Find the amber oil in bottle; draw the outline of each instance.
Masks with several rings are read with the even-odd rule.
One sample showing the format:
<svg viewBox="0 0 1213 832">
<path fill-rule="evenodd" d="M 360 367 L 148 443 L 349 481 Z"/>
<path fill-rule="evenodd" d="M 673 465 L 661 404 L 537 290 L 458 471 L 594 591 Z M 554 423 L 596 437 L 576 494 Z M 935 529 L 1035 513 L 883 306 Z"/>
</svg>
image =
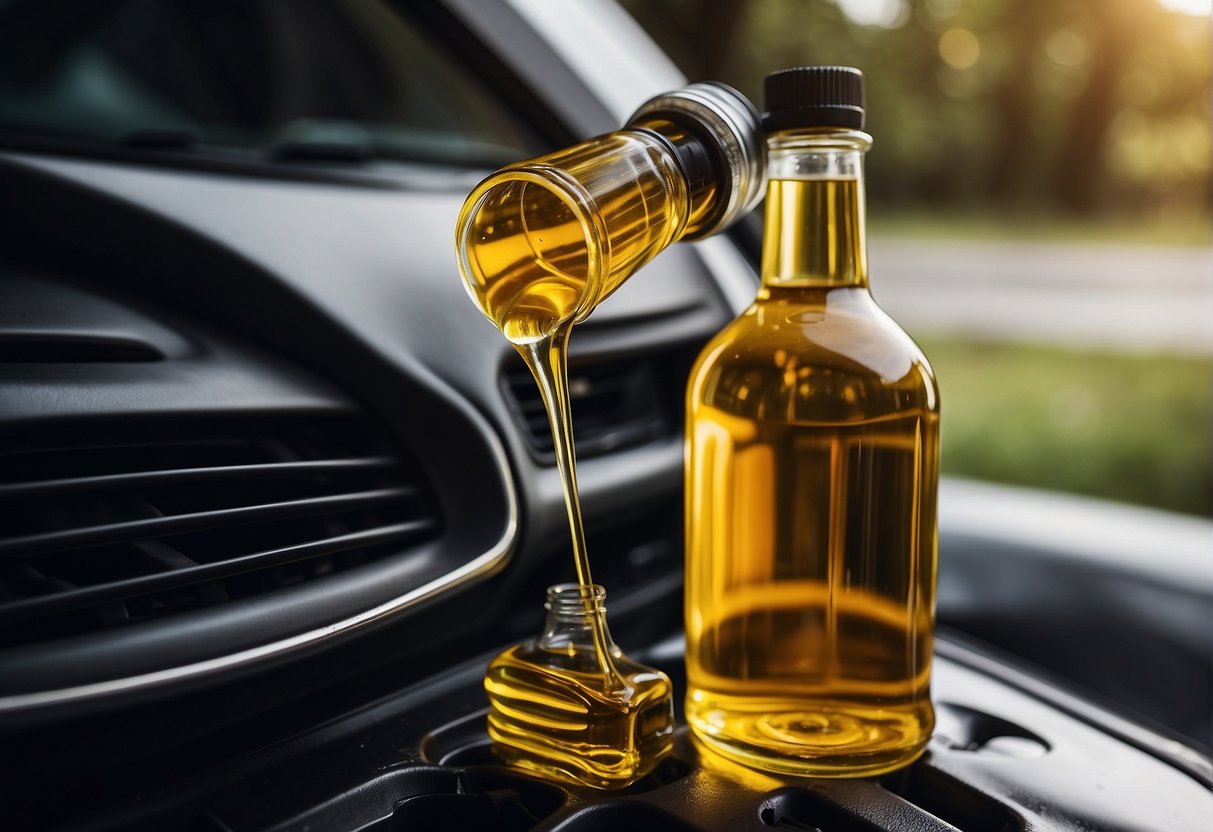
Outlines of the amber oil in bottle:
<svg viewBox="0 0 1213 832">
<path fill-rule="evenodd" d="M 845 68 L 800 68 L 817 76 L 767 81 L 769 158 L 761 289 L 754 304 L 707 345 L 693 370 L 688 392 L 686 613 L 689 722 L 703 743 L 733 760 L 769 771 L 814 776 L 871 776 L 903 766 L 920 755 L 934 725 L 929 685 L 934 607 L 939 399 L 932 371 L 917 345 L 876 305 L 869 293 L 864 233 L 862 158 L 871 138 L 862 132 L 861 75 Z"/>
</svg>

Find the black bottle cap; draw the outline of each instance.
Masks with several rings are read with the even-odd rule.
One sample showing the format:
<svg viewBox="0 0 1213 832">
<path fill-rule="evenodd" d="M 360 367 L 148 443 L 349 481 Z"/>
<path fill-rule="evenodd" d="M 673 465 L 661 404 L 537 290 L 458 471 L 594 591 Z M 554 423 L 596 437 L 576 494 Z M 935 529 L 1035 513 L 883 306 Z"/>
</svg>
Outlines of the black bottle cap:
<svg viewBox="0 0 1213 832">
<path fill-rule="evenodd" d="M 864 104 L 863 73 L 858 69 L 841 66 L 810 66 L 785 69 L 772 73 L 766 77 L 764 85 L 765 111 L 762 117 L 763 128 L 768 132 L 809 127 L 834 127 L 844 129 L 862 129 L 865 115 Z"/>
</svg>

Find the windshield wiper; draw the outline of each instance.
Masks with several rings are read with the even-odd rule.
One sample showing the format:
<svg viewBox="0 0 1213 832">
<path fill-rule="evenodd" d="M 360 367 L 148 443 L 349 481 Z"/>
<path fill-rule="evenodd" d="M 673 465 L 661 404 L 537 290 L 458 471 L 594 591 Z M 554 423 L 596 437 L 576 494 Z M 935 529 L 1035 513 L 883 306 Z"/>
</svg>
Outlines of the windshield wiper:
<svg viewBox="0 0 1213 832">
<path fill-rule="evenodd" d="M 178 128 L 138 128 L 123 134 L 115 143 L 121 146 L 132 148 L 158 150 L 191 150 L 201 143 L 201 136 L 195 131 Z"/>
<path fill-rule="evenodd" d="M 285 126 L 266 150 L 271 158 L 277 161 L 365 162 L 375 157 L 375 144 L 369 132 L 361 125 L 344 121 L 320 119 L 300 119 Z"/>
</svg>

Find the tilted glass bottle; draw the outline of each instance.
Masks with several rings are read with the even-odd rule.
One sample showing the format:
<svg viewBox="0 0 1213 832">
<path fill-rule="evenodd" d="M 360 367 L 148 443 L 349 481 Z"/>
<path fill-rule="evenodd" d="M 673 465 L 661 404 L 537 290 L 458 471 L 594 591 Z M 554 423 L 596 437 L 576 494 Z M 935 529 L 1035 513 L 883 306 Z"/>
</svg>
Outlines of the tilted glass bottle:
<svg viewBox="0 0 1213 832">
<path fill-rule="evenodd" d="M 706 238 L 746 215 L 762 196 L 765 152 L 757 112 L 745 97 L 726 85 L 707 82 L 660 95 L 643 104 L 622 129 L 546 155 L 506 166 L 483 180 L 466 199 L 455 228 L 458 263 L 465 287 L 478 308 L 516 345 L 534 342 L 584 319 L 627 278 L 674 241 Z"/>
<path fill-rule="evenodd" d="M 933 728 L 930 681 L 937 539 L 936 516 L 939 399 L 932 371 L 918 346 L 877 306 L 869 293 L 864 228 L 863 156 L 872 141 L 863 131 L 862 74 L 848 67 L 812 67 L 777 72 L 767 79 L 768 182 L 761 287 L 754 304 L 707 345 L 692 372 L 688 393 L 686 618 L 689 722 L 704 744 L 735 760 L 766 770 L 816 776 L 861 776 L 895 769 L 919 756 Z"/>
<path fill-rule="evenodd" d="M 547 589 L 547 623 L 539 639 L 507 649 L 491 661 L 484 682 L 490 705 L 488 729 L 496 756 L 504 763 L 561 781 L 600 788 L 617 788 L 629 785 L 653 770 L 672 749 L 674 725 L 672 686 L 667 675 L 631 660 L 615 645 L 606 627 L 603 587 L 562 584 Z"/>
</svg>

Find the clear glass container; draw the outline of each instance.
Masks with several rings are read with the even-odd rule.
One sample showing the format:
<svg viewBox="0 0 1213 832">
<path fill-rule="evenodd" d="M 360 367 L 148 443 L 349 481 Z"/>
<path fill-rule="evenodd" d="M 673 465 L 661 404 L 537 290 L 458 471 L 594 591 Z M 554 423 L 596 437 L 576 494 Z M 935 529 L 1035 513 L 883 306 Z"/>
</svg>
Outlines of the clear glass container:
<svg viewBox="0 0 1213 832">
<path fill-rule="evenodd" d="M 815 776 L 871 776 L 903 766 L 921 754 L 934 725 L 930 683 L 936 563 L 939 399 L 931 367 L 915 343 L 876 305 L 869 291 L 864 228 L 863 156 L 871 141 L 865 132 L 827 127 L 775 130 L 770 137 L 761 288 L 754 304 L 707 345 L 693 369 L 688 391 L 686 595 L 688 722 L 705 745 L 734 760 L 768 771 Z"/>
<path fill-rule="evenodd" d="M 484 681 L 490 704 L 488 727 L 495 756 L 505 764 L 563 782 L 605 789 L 626 787 L 653 770 L 672 750 L 674 727 L 672 686 L 667 675 L 628 659 L 611 639 L 605 618 L 605 591 L 598 585 L 583 588 L 573 583 L 548 588 L 546 606 L 548 613 L 544 631 L 538 639 L 509 648 L 491 661 Z"/>
<path fill-rule="evenodd" d="M 489 176 L 472 191 L 461 210 L 456 230 L 458 261 L 465 288 L 478 307 L 516 346 L 540 340 L 585 318 L 629 276 L 676 240 L 702 238 L 723 229 L 750 211 L 762 195 L 765 148 L 756 111 L 747 99 L 723 84 L 700 83 L 655 98 L 643 105 L 622 129 L 537 158 L 510 165 Z"/>
</svg>

